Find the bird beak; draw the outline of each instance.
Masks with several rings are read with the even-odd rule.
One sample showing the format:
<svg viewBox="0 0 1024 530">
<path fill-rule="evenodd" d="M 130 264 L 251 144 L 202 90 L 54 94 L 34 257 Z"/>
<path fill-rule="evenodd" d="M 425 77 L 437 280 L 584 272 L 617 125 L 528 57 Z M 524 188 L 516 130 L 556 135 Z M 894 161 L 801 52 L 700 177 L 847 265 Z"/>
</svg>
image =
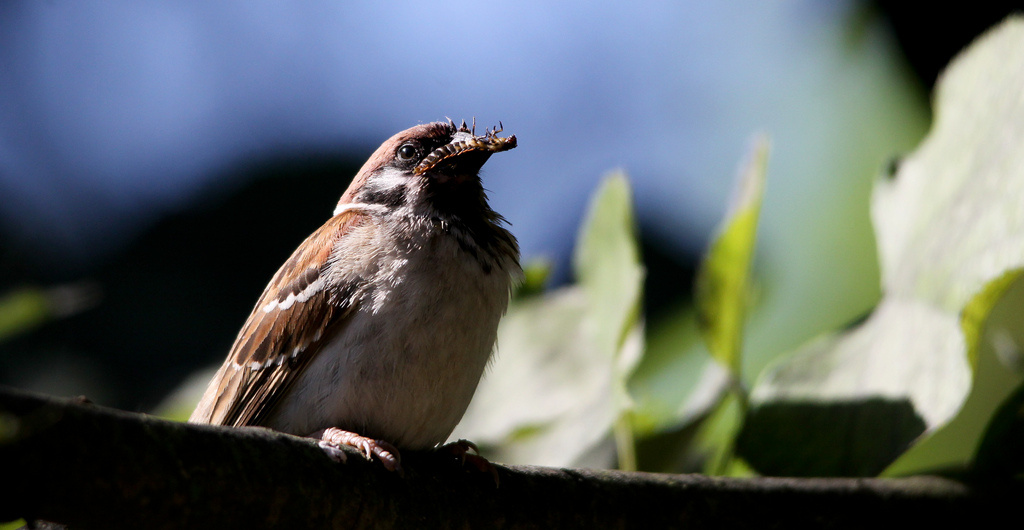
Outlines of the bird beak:
<svg viewBox="0 0 1024 530">
<path fill-rule="evenodd" d="M 454 134 L 450 142 L 436 149 L 425 157 L 413 170 L 415 174 L 419 175 L 431 170 L 443 163 L 452 165 L 457 158 L 461 167 L 457 169 L 479 171 L 479 169 L 492 153 L 510 150 L 517 146 L 517 139 L 514 135 L 502 138 L 496 135 L 503 130 L 500 126 L 488 131 L 483 135 L 477 136 L 463 123 L 462 127 Z"/>
</svg>

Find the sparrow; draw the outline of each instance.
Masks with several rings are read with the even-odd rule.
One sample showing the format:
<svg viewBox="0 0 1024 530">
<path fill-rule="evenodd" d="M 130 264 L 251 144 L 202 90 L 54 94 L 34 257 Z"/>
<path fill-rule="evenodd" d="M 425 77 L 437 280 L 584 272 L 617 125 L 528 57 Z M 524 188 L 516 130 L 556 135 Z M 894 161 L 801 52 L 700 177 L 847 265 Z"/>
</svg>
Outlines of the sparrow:
<svg viewBox="0 0 1024 530">
<path fill-rule="evenodd" d="M 427 450 L 445 442 L 465 412 L 494 348 L 498 324 L 508 305 L 511 289 L 521 274 L 517 240 L 505 227 L 505 219 L 490 208 L 478 173 L 491 154 L 516 148 L 516 136 L 499 137 L 500 125 L 479 135 L 463 121 L 460 127 L 450 120 L 415 126 L 392 136 L 371 155 L 343 194 L 331 218 L 304 241 L 273 276 L 188 421 L 195 423 L 234 426 L 261 426 L 291 434 L 317 438 L 325 449 L 349 446 L 357 448 L 367 459 L 378 458 L 389 470 L 400 469 L 399 449 Z"/>
</svg>

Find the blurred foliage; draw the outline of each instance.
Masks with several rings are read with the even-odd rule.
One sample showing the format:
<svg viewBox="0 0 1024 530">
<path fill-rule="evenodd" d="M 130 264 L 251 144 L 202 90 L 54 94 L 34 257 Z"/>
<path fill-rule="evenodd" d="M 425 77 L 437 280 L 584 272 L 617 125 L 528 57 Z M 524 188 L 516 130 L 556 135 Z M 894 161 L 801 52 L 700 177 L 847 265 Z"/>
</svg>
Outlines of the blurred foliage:
<svg viewBox="0 0 1024 530">
<path fill-rule="evenodd" d="M 846 331 L 818 339 L 763 374 L 752 392 L 752 417 L 770 412 L 774 421 L 748 421 L 743 455 L 764 472 L 777 473 L 783 471 L 768 464 L 772 444 L 791 445 L 790 459 L 801 461 L 804 475 L 870 474 L 891 464 L 894 457 L 950 421 L 960 410 L 971 389 L 975 352 L 983 347 L 982 327 L 1024 264 L 1024 179 L 1019 168 L 1024 167 L 1024 106 L 1019 95 L 1024 82 L 1024 23 L 1018 18 L 982 38 L 946 70 L 935 93 L 935 123 L 923 144 L 901 162 L 895 174 L 876 182 L 872 208 L 881 264 L 883 299 L 864 322 Z M 836 444 L 831 439 L 836 431 L 846 432 L 845 443 Z M 808 412 L 807 404 L 823 404 Z M 1012 328 L 1022 325 L 1019 320 L 1007 324 Z M 863 462 L 869 452 L 876 461 Z M 836 415 L 835 406 L 848 410 Z"/>
<path fill-rule="evenodd" d="M 612 464 L 611 448 L 631 452 L 634 445 L 610 441 L 639 438 L 638 447 L 664 448 L 672 432 L 688 432 L 666 460 L 639 454 L 639 461 L 692 466 L 720 474 L 873 475 L 969 468 L 977 460 L 991 473 L 993 455 L 1009 454 L 1020 437 L 1022 371 L 1019 345 L 1024 338 L 1024 320 L 1018 312 L 1024 261 L 1024 103 L 1019 96 L 1024 80 L 1024 19 L 1014 19 L 986 35 L 950 67 L 937 89 L 934 128 L 919 148 L 875 184 L 872 211 L 880 259 L 882 299 L 868 316 L 846 329 L 817 338 L 767 367 L 757 378 L 748 405 L 741 371 L 745 314 L 751 302 L 750 267 L 753 260 L 767 149 L 759 142 L 741 176 L 738 196 L 707 256 L 698 281 L 697 320 L 692 310 L 652 329 L 639 366 L 627 336 L 636 326 L 638 264 L 634 245 L 624 241 L 623 234 L 632 234 L 632 215 L 622 211 L 624 180 L 618 176 L 598 192 L 581 233 L 575 266 L 579 284 L 513 304 L 499 334 L 499 357 L 458 434 L 483 440 L 496 460 L 562 466 Z M 923 450 L 940 437 L 956 437 L 961 443 L 949 455 Z M 698 328 L 708 344 L 708 352 L 694 353 Z M 623 415 L 629 415 L 631 434 L 621 433 Z M 967 426 L 958 414 L 969 409 L 972 422 Z M 710 368 L 709 357 L 721 364 Z"/>
<path fill-rule="evenodd" d="M 16 334 L 26 332 L 42 324 L 48 320 L 50 314 L 48 301 L 42 289 L 34 288 L 23 288 L 5 294 L 0 299 L 0 341 Z"/>
<path fill-rule="evenodd" d="M 52 320 L 73 315 L 93 306 L 99 298 L 99 289 L 91 283 L 76 283 L 47 288 L 31 286 L 19 288 L 0 295 L 0 342 L 39 327 Z"/>
<path fill-rule="evenodd" d="M 767 138 L 761 136 L 757 141 L 750 160 L 741 174 L 733 203 L 719 234 L 713 241 L 698 275 L 696 292 L 699 328 L 712 356 L 729 370 L 733 379 L 739 384 L 741 377 L 741 362 L 743 329 L 748 303 L 750 273 L 756 244 L 756 235 L 762 200 L 769 147 Z"/>
<path fill-rule="evenodd" d="M 740 173 L 733 201 L 718 234 L 712 241 L 696 279 L 696 294 L 698 326 L 713 358 L 729 371 L 728 393 L 712 413 L 696 439 L 700 453 L 706 455 L 706 463 L 703 470 L 710 474 L 729 474 L 731 469 L 740 462 L 734 455 L 734 444 L 748 408 L 748 393 L 743 386 L 742 369 L 742 349 L 744 328 L 751 290 L 749 285 L 766 174 L 769 150 L 768 138 L 762 136 L 756 140 L 749 159 Z"/>
<path fill-rule="evenodd" d="M 632 194 L 624 173 L 609 175 L 593 198 L 577 242 L 573 263 L 578 283 L 513 303 L 499 329 L 497 356 L 454 436 L 470 438 L 485 448 L 484 453 L 499 461 L 559 466 L 609 466 L 612 455 L 617 454 L 621 468 L 632 469 L 635 465 L 630 414 L 633 406 L 626 384 L 642 350 L 643 326 L 639 312 L 644 271 L 639 258 L 632 207 Z"/>
</svg>

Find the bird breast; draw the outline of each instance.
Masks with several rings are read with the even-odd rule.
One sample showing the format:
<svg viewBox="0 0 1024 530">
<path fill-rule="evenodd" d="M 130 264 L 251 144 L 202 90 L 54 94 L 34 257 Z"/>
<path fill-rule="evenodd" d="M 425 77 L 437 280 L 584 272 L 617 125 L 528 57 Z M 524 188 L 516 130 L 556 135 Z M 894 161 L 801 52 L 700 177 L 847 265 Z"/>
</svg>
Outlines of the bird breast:
<svg viewBox="0 0 1024 530">
<path fill-rule="evenodd" d="M 332 259 L 336 283 L 357 282 L 355 310 L 331 339 L 327 340 L 268 420 L 267 427 L 303 436 L 328 427 L 337 427 L 391 442 L 399 448 L 425 449 L 445 441 L 466 410 L 493 349 L 498 323 L 507 306 L 512 276 L 519 271 L 515 255 L 484 266 L 476 252 L 467 251 L 466 235 L 451 227 L 429 222 L 404 220 L 387 223 L 366 223 L 340 242 Z M 388 249 L 375 255 L 365 252 L 365 248 Z M 400 221 L 418 226 L 397 226 Z"/>
</svg>

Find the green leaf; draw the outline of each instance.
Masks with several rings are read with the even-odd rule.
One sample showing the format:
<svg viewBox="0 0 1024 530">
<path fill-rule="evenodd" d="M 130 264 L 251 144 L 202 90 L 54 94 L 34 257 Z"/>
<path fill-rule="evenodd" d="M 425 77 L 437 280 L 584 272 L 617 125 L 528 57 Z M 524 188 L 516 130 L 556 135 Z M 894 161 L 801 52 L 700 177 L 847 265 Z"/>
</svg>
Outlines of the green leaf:
<svg viewBox="0 0 1024 530">
<path fill-rule="evenodd" d="M 91 307 L 96 304 L 100 296 L 98 286 L 88 282 L 62 284 L 51 288 L 28 287 L 13 290 L 0 296 L 0 341 L 32 330 L 52 320 L 71 316 Z"/>
<path fill-rule="evenodd" d="M 633 428 L 639 437 L 648 436 L 667 429 L 676 429 L 706 414 L 720 399 L 728 384 L 729 377 L 726 369 L 712 359 L 701 343 L 693 310 L 689 307 L 682 307 L 670 316 L 650 325 L 642 360 L 636 368 L 629 382 L 630 393 L 634 399 Z"/>
<path fill-rule="evenodd" d="M 577 243 L 573 261 L 578 283 L 586 292 L 593 307 L 593 323 L 603 325 L 600 329 L 592 330 L 601 345 L 617 350 L 639 315 L 644 270 L 641 261 L 632 209 L 632 195 L 625 173 L 617 172 L 606 177 L 590 205 Z"/>
<path fill-rule="evenodd" d="M 632 434 L 628 417 L 632 404 L 625 385 L 643 350 L 643 327 L 639 317 L 643 275 L 631 206 L 632 198 L 627 179 L 621 172 L 607 177 L 592 201 L 579 236 L 574 261 L 578 284 L 541 295 L 516 301 L 500 324 L 496 359 L 478 389 L 471 406 L 453 436 L 470 438 L 480 444 L 488 457 L 501 462 L 561 466 L 607 467 L 617 447 L 622 468 L 632 466 Z"/>
<path fill-rule="evenodd" d="M 960 323 L 968 348 L 968 359 L 973 371 L 977 369 L 979 350 L 982 345 L 982 333 L 986 323 L 995 306 L 1004 296 L 1008 290 L 1021 276 L 1021 268 L 1008 271 L 992 281 L 970 300 L 961 312 Z"/>
<path fill-rule="evenodd" d="M 954 62 L 940 80 L 935 97 L 935 121 L 926 140 L 902 162 L 894 177 L 877 182 L 871 206 L 881 264 L 883 298 L 871 316 L 854 329 L 816 341 L 799 350 L 793 357 L 766 370 L 752 393 L 753 415 L 759 414 L 757 407 L 771 407 L 777 423 L 765 431 L 744 433 L 750 439 L 764 438 L 793 449 L 792 459 L 802 459 L 812 474 L 828 473 L 837 454 L 845 454 L 871 439 L 856 436 L 824 453 L 802 452 L 795 443 L 810 426 L 819 423 L 795 414 L 816 403 L 823 418 L 828 418 L 836 404 L 887 404 L 864 407 L 862 413 L 832 420 L 882 426 L 879 432 L 896 438 L 882 440 L 893 447 L 910 443 L 905 426 L 914 424 L 904 415 L 885 411 L 910 407 L 929 432 L 948 422 L 960 408 L 971 386 L 970 352 L 977 348 L 979 322 L 983 322 L 1002 286 L 988 287 L 1008 272 L 1024 266 L 1024 122 L 1024 19 L 1014 18 L 983 37 Z M 752 442 L 743 446 L 744 455 L 759 470 L 772 449 Z M 778 415 L 790 404 L 795 416 Z M 881 460 L 867 467 L 873 469 L 889 463 Z M 970 304 L 980 292 L 985 296 L 975 304 Z"/>
<path fill-rule="evenodd" d="M 728 368 L 736 380 L 740 379 L 743 330 L 748 300 L 750 271 L 755 247 L 758 222 L 763 193 L 769 146 L 767 137 L 759 137 L 740 176 L 735 198 L 718 234 L 712 242 L 697 277 L 696 294 L 699 327 L 712 356 Z"/>
<path fill-rule="evenodd" d="M 740 424 L 738 419 L 727 429 L 709 428 L 719 423 L 714 418 L 741 418 L 746 395 L 728 397 L 724 392 L 731 383 L 735 386 L 740 380 L 740 367 L 744 321 L 748 302 L 749 280 L 764 186 L 768 149 L 767 137 L 757 138 L 738 178 L 735 196 L 703 263 L 697 281 L 697 312 L 685 306 L 656 324 L 650 333 L 644 357 L 631 378 L 630 389 L 636 401 L 633 417 L 633 430 L 640 436 L 651 436 L 667 429 L 677 429 L 713 410 L 719 411 L 701 427 L 697 447 L 683 450 L 681 461 L 710 457 L 712 469 L 719 474 L 738 460 L 732 458 L 733 440 Z M 724 399 L 738 403 L 735 408 L 727 408 L 720 402 Z M 714 355 L 700 347 L 699 335 Z"/>
<path fill-rule="evenodd" d="M 886 297 L 863 323 L 848 331 L 820 338 L 808 344 L 780 363 L 770 368 L 754 388 L 751 398 L 754 403 L 777 401 L 809 403 L 864 400 L 879 397 L 895 400 L 925 401 L 928 405 L 922 410 L 916 406 L 917 413 L 933 425 L 955 413 L 962 400 L 962 392 L 969 386 L 969 374 L 965 357 L 965 347 L 956 316 L 917 301 Z"/>
<path fill-rule="evenodd" d="M 1024 441 L 1024 381 L 1018 387 L 996 410 L 975 455 L 974 470 L 979 475 L 991 480 L 997 480 L 1024 476 L 1024 455 L 1020 450 Z"/>
<path fill-rule="evenodd" d="M 0 341 L 35 328 L 50 319 L 50 306 L 45 293 L 42 289 L 29 287 L 20 289 L 7 293 L 0 298 Z"/>
<path fill-rule="evenodd" d="M 638 327 L 644 273 L 636 236 L 636 226 L 632 208 L 632 193 L 626 176 L 622 171 L 608 175 L 590 206 L 574 253 L 574 267 L 579 285 L 587 292 L 591 316 L 585 324 L 593 327 L 589 330 L 594 336 L 594 345 L 603 350 L 602 356 L 613 358 L 611 388 L 615 416 L 614 431 L 620 469 L 635 470 L 636 460 L 632 436 L 631 422 L 627 416 L 634 406 L 627 389 L 628 379 L 640 357 L 641 347 L 628 348 L 630 355 L 619 355 L 630 332 L 642 343 L 642 328 Z"/>
<path fill-rule="evenodd" d="M 702 455 L 704 463 L 703 470 L 704 474 L 719 476 L 751 476 L 755 474 L 740 458 L 736 458 L 734 447 L 737 436 L 742 426 L 745 405 L 736 393 L 727 393 L 701 425 L 696 437 L 695 450 Z"/>
<path fill-rule="evenodd" d="M 552 270 L 552 265 L 550 261 L 543 259 L 535 259 L 523 266 L 523 278 L 521 284 L 517 286 L 513 294 L 514 297 L 524 297 L 537 295 L 544 292 Z"/>
<path fill-rule="evenodd" d="M 972 460 L 979 460 L 978 466 L 1007 471 L 1003 457 L 1007 455 L 1000 442 L 1004 438 L 999 431 L 1006 421 L 990 420 L 1024 381 L 1024 326 L 1021 322 L 1020 307 L 1024 307 L 1024 276 L 1013 271 L 995 280 L 970 302 L 964 312 L 965 336 L 976 335 L 974 351 L 977 359 L 971 391 L 957 415 L 948 423 L 915 445 L 885 470 L 884 476 L 900 476 L 948 470 L 964 471 L 972 466 Z M 984 307 L 986 317 L 980 329 L 967 331 L 970 313 L 979 311 Z M 983 436 L 992 440 L 984 450 L 978 447 Z M 990 299 L 996 292 L 1001 293 L 993 304 Z M 1014 278 L 1010 285 L 1006 285 L 1007 278 Z"/>
</svg>

